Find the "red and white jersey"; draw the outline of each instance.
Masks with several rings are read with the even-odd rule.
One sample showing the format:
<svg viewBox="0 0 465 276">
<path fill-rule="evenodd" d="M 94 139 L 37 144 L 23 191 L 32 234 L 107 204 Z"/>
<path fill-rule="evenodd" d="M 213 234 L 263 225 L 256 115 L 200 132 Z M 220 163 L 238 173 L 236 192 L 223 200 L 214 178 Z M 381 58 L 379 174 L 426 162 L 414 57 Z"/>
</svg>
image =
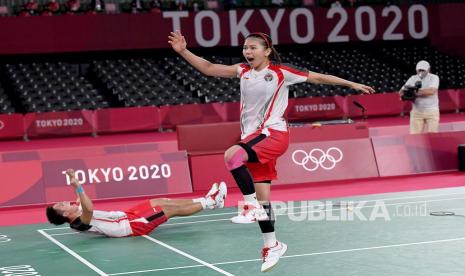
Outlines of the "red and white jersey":
<svg viewBox="0 0 465 276">
<path fill-rule="evenodd" d="M 102 211 L 94 210 L 93 215 L 91 221 L 88 225 L 81 222 L 79 218 L 77 220 L 70 224 L 71 228 L 82 231 L 101 234 L 105 235 L 109 237 L 122 237 L 131 236 L 133 233 L 128 217 L 126 213 L 121 211 Z"/>
<path fill-rule="evenodd" d="M 160 206 L 152 206 L 150 200 L 146 200 L 124 212 L 122 211 L 102 211 L 94 210 L 90 223 L 88 224 L 83 223 L 79 217 L 74 220 L 69 224 L 71 228 L 79 231 L 96 233 L 105 235 L 109 237 L 123 237 L 132 236 L 147 235 L 157 227 L 167 221 L 168 219 Z"/>
<path fill-rule="evenodd" d="M 242 135 L 242 139 L 259 130 L 264 134 L 269 135 L 268 128 L 283 131 L 287 131 L 287 123 L 283 117 L 288 104 L 288 86 L 294 84 L 306 81 L 309 73 L 286 64 L 271 64 L 260 71 L 253 69 L 247 64 L 241 64 L 238 68 L 237 74 L 240 79 L 241 99 L 241 115 L 240 119 Z"/>
<path fill-rule="evenodd" d="M 110 237 L 123 237 L 132 235 L 132 231 L 131 227 L 130 222 L 125 212 L 117 211 L 99 211 L 97 210 L 93 212 L 93 216 L 90 224 L 92 227 L 87 231 L 103 234 Z"/>
</svg>

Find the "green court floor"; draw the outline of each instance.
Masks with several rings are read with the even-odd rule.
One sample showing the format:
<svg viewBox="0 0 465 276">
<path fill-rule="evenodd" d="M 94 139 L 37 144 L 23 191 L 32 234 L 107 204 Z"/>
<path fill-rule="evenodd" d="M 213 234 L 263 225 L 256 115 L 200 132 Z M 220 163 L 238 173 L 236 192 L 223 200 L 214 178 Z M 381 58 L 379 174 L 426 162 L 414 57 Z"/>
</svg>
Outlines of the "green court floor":
<svg viewBox="0 0 465 276">
<path fill-rule="evenodd" d="M 465 215 L 465 188 L 444 189 L 321 200 L 320 202 L 298 202 L 278 203 L 276 228 L 279 239 L 288 244 L 289 249 L 278 265 L 270 272 L 264 274 L 260 272 L 262 241 L 258 224 L 238 225 L 229 222 L 229 218 L 235 214 L 235 208 L 202 212 L 195 216 L 171 219 L 148 236 L 118 239 L 77 233 L 65 227 L 56 227 L 46 224 L 0 228 L 0 275 L 203 275 L 397 275 L 465 275 Z M 456 216 L 430 216 L 430 211 L 454 211 Z"/>
</svg>

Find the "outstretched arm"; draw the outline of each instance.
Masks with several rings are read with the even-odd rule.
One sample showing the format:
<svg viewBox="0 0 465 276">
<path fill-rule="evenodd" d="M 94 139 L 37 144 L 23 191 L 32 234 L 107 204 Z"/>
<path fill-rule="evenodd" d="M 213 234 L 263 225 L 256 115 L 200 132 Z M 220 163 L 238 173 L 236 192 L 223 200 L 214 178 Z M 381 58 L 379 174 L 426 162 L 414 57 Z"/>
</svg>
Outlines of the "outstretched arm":
<svg viewBox="0 0 465 276">
<path fill-rule="evenodd" d="M 374 89 L 368 86 L 350 81 L 335 76 L 311 72 L 310 72 L 306 81 L 315 84 L 325 84 L 336 85 L 345 86 L 362 92 L 363 93 L 368 94 L 375 93 Z"/>
<path fill-rule="evenodd" d="M 93 204 L 91 200 L 85 193 L 81 185 L 77 179 L 75 178 L 75 174 L 74 170 L 70 169 L 69 168 L 66 172 L 70 180 L 70 182 L 73 188 L 75 188 L 78 194 L 78 197 L 81 204 L 82 209 L 82 213 L 80 217 L 81 221 L 85 224 L 89 224 L 91 221 L 93 213 Z"/>
<path fill-rule="evenodd" d="M 202 73 L 209 76 L 220 77 L 234 77 L 237 75 L 237 71 L 239 64 L 231 65 L 214 64 L 194 54 L 187 49 L 187 44 L 184 36 L 178 31 L 175 32 L 171 32 L 168 37 L 169 41 L 168 42 L 176 52 L 195 68 Z"/>
</svg>

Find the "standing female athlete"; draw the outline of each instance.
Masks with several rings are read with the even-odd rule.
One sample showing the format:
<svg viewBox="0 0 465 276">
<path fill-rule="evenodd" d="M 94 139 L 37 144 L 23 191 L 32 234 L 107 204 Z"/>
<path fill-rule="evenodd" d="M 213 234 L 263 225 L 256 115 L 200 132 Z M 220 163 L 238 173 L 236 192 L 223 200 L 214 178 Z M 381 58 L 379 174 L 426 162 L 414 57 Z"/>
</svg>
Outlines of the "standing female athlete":
<svg viewBox="0 0 465 276">
<path fill-rule="evenodd" d="M 277 158 L 285 152 L 289 143 L 287 124 L 283 116 L 288 104 L 288 86 L 296 83 L 309 82 L 316 84 L 329 84 L 346 86 L 364 93 L 374 93 L 371 87 L 345 80 L 334 76 L 305 71 L 288 65 L 281 64 L 279 54 L 272 45 L 271 37 L 263 33 L 253 33 L 247 36 L 243 46 L 243 55 L 247 62 L 240 64 L 230 65 L 214 64 L 192 53 L 186 48 L 187 43 L 180 31 L 170 32 L 169 42 L 174 50 L 196 69 L 208 76 L 221 77 L 240 77 L 241 109 L 240 119 L 242 135 L 240 143 L 229 148 L 225 153 L 225 163 L 227 168 L 232 174 L 244 197 L 245 204 L 243 213 L 231 219 L 236 223 L 246 223 L 258 221 L 265 243 L 262 253 L 263 261 L 261 271 L 265 272 L 275 266 L 287 249 L 287 244 L 277 241 L 274 228 L 274 221 L 269 201 L 271 181 L 277 179 L 277 173 L 275 167 Z"/>
</svg>

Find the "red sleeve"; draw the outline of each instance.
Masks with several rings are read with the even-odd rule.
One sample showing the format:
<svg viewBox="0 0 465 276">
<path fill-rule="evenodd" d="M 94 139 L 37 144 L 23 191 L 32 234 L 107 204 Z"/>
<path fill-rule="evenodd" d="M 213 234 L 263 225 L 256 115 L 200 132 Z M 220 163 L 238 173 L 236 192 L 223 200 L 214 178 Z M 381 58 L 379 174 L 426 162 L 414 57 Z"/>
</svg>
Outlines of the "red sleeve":
<svg viewBox="0 0 465 276">
<path fill-rule="evenodd" d="M 241 64 L 240 65 L 238 74 L 240 79 L 241 76 L 242 78 L 242 75 L 246 72 L 250 70 L 250 66 L 247 64 L 243 63 Z"/>
<path fill-rule="evenodd" d="M 309 72 L 302 69 L 300 69 L 300 68 L 285 64 L 281 64 L 280 67 L 282 69 L 290 72 L 294 74 L 306 77 L 308 76 Z"/>
</svg>

